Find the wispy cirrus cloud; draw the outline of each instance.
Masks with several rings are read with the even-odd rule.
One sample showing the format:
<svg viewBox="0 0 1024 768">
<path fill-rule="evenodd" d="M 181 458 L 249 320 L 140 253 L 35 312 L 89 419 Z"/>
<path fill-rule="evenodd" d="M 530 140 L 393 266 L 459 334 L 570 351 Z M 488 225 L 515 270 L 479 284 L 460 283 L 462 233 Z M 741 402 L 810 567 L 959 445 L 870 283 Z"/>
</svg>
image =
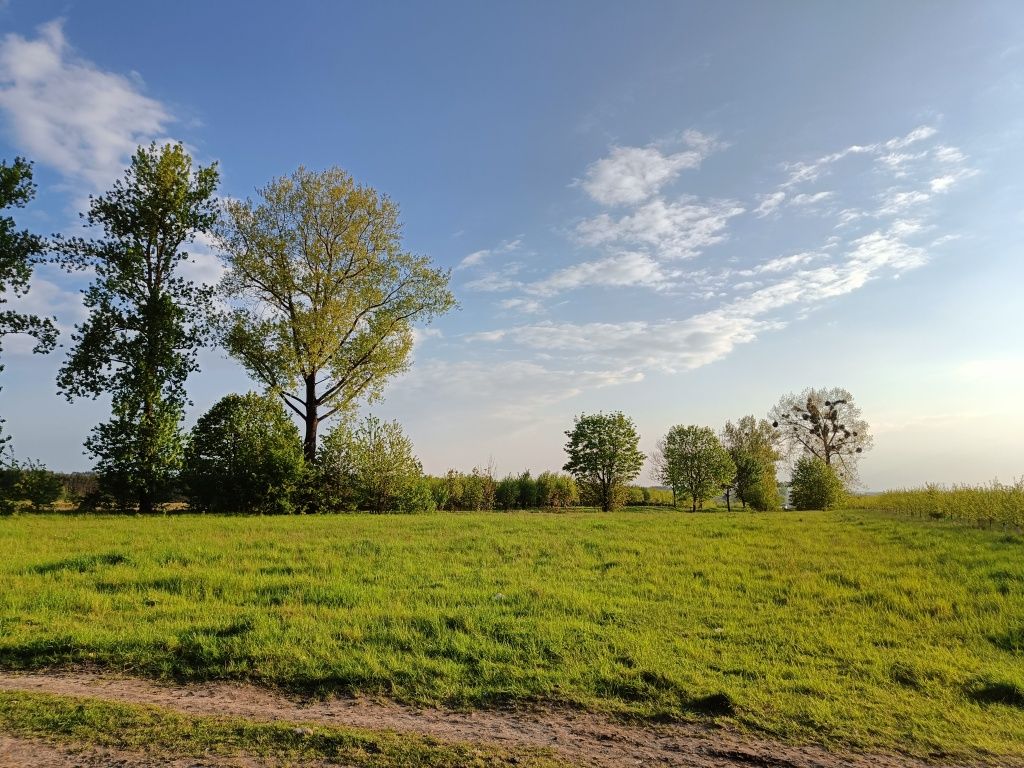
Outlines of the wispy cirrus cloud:
<svg viewBox="0 0 1024 768">
<path fill-rule="evenodd" d="M 638 207 L 631 213 L 618 217 L 605 213 L 578 223 L 575 231 L 580 242 L 589 246 L 610 246 L 618 248 L 647 247 L 661 259 L 681 259 L 694 257 L 705 249 L 726 239 L 729 220 L 743 213 L 745 209 L 740 203 L 730 200 L 702 201 L 693 197 L 684 197 L 674 202 L 657 198 Z"/>
<path fill-rule="evenodd" d="M 587 286 L 616 287 L 642 287 L 658 290 L 670 288 L 674 278 L 680 274 L 678 270 L 668 270 L 647 254 L 635 252 L 622 252 L 598 260 L 582 262 L 557 271 L 545 278 L 524 287 L 527 292 L 546 296 Z"/>
<path fill-rule="evenodd" d="M 516 238 L 511 240 L 507 240 L 492 248 L 478 250 L 471 253 L 464 257 L 456 266 L 454 270 L 458 271 L 482 265 L 485 261 L 493 256 L 511 253 L 520 249 L 522 242 L 522 238 Z"/>
<path fill-rule="evenodd" d="M 127 159 L 138 145 L 163 136 L 174 119 L 166 106 L 158 100 L 146 95 L 141 78 L 136 74 L 128 76 L 104 70 L 76 54 L 66 39 L 61 19 L 40 26 L 37 37 L 31 39 L 12 33 L 5 35 L 0 42 L 0 108 L 16 142 L 30 157 L 59 171 L 71 185 L 91 191 L 104 189 L 118 176 Z"/>
</svg>

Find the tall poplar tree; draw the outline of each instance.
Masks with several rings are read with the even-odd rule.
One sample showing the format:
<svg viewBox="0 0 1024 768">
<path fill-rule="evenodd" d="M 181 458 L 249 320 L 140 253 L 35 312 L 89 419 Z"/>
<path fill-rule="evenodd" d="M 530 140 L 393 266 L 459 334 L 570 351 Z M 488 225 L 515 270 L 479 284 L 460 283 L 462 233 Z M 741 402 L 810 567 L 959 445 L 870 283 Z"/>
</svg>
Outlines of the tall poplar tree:
<svg viewBox="0 0 1024 768">
<path fill-rule="evenodd" d="M 212 292 L 180 276 L 179 267 L 189 254 L 182 248 L 213 227 L 218 212 L 214 195 L 219 175 L 215 166 L 193 168 L 192 160 L 180 144 L 154 145 L 138 148 L 126 172 L 106 194 L 90 199 L 89 211 L 84 216 L 87 225 L 103 230 L 98 238 L 60 238 L 55 247 L 67 269 L 92 269 L 96 276 L 84 295 L 89 319 L 76 327 L 72 348 L 58 375 L 58 387 L 67 398 L 112 396 L 112 419 L 95 427 L 84 447 L 96 458 L 103 491 L 113 497 L 121 508 L 150 513 L 169 498 L 174 478 L 181 464 L 183 445 L 180 424 L 187 399 L 184 382 L 197 367 L 197 351 L 206 338 L 205 314 Z"/>
</svg>

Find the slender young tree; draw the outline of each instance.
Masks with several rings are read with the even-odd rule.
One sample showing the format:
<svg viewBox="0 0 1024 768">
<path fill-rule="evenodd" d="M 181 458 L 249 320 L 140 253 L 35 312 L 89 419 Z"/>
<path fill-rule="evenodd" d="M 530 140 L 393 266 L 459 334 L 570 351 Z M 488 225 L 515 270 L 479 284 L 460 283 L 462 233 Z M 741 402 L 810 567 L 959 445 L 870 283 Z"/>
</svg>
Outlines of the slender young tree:
<svg viewBox="0 0 1024 768">
<path fill-rule="evenodd" d="M 29 290 L 32 269 L 46 251 L 46 244 L 43 239 L 25 230 L 18 230 L 13 216 L 0 215 L 0 351 L 5 336 L 12 334 L 28 334 L 37 340 L 32 352 L 47 353 L 56 345 L 57 332 L 52 320 L 3 308 L 10 296 L 22 296 Z M 35 189 L 32 179 L 32 165 L 20 156 L 11 163 L 0 162 L 0 211 L 26 206 L 34 197 Z M 9 438 L 2 435 L 3 420 L 0 418 L 0 456 L 4 453 Z"/>
<path fill-rule="evenodd" d="M 759 511 L 777 508 L 781 502 L 778 496 L 776 480 L 776 463 L 782 458 L 777 448 L 779 437 L 777 430 L 766 420 L 749 415 L 740 418 L 736 423 L 726 422 L 721 435 L 722 443 L 728 451 L 736 467 L 736 474 L 733 486 L 737 497 L 745 507 L 749 504 Z"/>
<path fill-rule="evenodd" d="M 408 368 L 414 322 L 428 322 L 456 304 L 448 287 L 450 272 L 434 268 L 429 259 L 402 251 L 398 206 L 372 188 L 359 185 L 345 172 L 335 167 L 319 173 L 300 168 L 290 176 L 273 180 L 259 192 L 260 201 L 229 201 L 219 229 L 219 238 L 229 271 L 222 288 L 237 308 L 223 320 L 223 342 L 230 354 L 304 421 L 304 451 L 307 462 L 315 462 L 319 423 L 361 400 L 374 401 L 390 378 Z"/>
<path fill-rule="evenodd" d="M 565 447 L 568 459 L 563 469 L 573 475 L 586 493 L 589 501 L 598 505 L 605 511 L 609 511 L 622 504 L 627 485 L 641 472 L 645 456 L 638 448 L 639 436 L 633 422 L 621 412 L 582 415 L 576 418 L 573 428 L 565 433 L 569 439 Z"/>
<path fill-rule="evenodd" d="M 193 168 L 191 159 L 180 144 L 138 148 L 126 172 L 106 194 L 90 199 L 89 211 L 84 216 L 87 225 L 103 231 L 97 239 L 63 238 L 56 240 L 57 252 L 67 269 L 91 269 L 96 274 L 83 299 L 90 315 L 76 330 L 72 348 L 58 375 L 58 387 L 69 400 L 111 394 L 113 419 L 96 427 L 86 442 L 87 451 L 96 458 L 103 492 L 112 495 L 123 509 L 135 507 L 147 514 L 167 499 L 182 457 L 183 437 L 179 428 L 187 398 L 184 382 L 197 367 L 196 355 L 206 336 L 205 314 L 213 292 L 181 277 L 178 267 L 189 255 L 183 248 L 199 234 L 209 232 L 218 216 L 214 195 L 218 180 L 216 166 Z"/>
</svg>

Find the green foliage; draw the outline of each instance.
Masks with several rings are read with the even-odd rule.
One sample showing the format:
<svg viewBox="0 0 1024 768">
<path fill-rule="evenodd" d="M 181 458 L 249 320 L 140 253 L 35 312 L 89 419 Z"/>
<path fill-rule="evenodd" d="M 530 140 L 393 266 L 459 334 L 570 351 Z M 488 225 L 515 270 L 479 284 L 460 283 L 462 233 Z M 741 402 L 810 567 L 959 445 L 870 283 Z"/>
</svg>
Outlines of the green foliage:
<svg viewBox="0 0 1024 768">
<path fill-rule="evenodd" d="M 994 765 L 1002 754 L 1024 757 L 1024 716 L 1006 702 L 1024 685 L 1020 629 L 1024 624 L 1024 539 L 1018 534 L 870 512 L 685 515 L 625 510 L 612 516 L 578 512 L 389 516 L 367 515 L 239 518 L 190 515 L 161 517 L 21 516 L 0 524 L 0 666 L 9 669 L 79 664 L 165 679 L 238 679 L 303 692 L 382 695 L 417 704 L 474 707 L 550 702 L 627 716 L 694 719 L 707 701 L 731 702 L 736 714 L 720 718 L 786 740 L 891 749 L 967 764 L 980 752 Z"/>
<path fill-rule="evenodd" d="M 419 460 L 415 457 L 412 444 L 397 421 L 384 422 L 374 416 L 368 416 L 354 426 L 344 422 L 337 425 L 322 442 L 318 459 L 323 511 L 345 511 L 358 508 L 380 513 L 396 511 L 409 512 L 432 511 L 436 505 L 429 481 L 425 480 Z"/>
<path fill-rule="evenodd" d="M 776 445 L 779 438 L 777 430 L 765 419 L 759 420 L 749 414 L 739 419 L 737 423 L 727 422 L 722 433 L 722 440 L 736 467 L 734 486 L 737 498 L 743 503 L 759 511 L 778 509 L 781 505 L 776 479 L 776 462 L 782 459 Z"/>
<path fill-rule="evenodd" d="M 749 474 L 744 486 L 743 494 L 741 498 L 744 504 L 757 511 L 767 511 L 780 509 L 782 501 L 774 466 L 769 470 L 762 466 L 759 471 L 753 471 L 747 470 Z"/>
<path fill-rule="evenodd" d="M 980 526 L 1019 530 L 1024 529 L 1024 477 L 1006 485 L 996 481 L 981 486 L 963 485 L 945 486 L 930 484 L 920 488 L 891 490 L 878 494 L 855 496 L 850 503 L 858 508 L 885 510 L 899 514 L 930 519 L 944 519 L 957 520 Z"/>
<path fill-rule="evenodd" d="M 845 492 L 843 484 L 833 468 L 816 456 L 807 455 L 799 458 L 794 467 L 790 489 L 790 502 L 797 510 L 827 510 L 836 507 L 843 501 Z"/>
<path fill-rule="evenodd" d="M 227 513 L 288 513 L 294 511 L 293 499 L 304 468 L 299 432 L 278 400 L 252 393 L 242 395 L 232 394 L 224 397 L 196 422 L 186 448 L 182 478 L 190 498 L 190 508 L 197 511 Z"/>
<path fill-rule="evenodd" d="M 434 268 L 428 258 L 402 251 L 398 206 L 371 188 L 358 185 L 344 170 L 333 168 L 317 173 L 301 167 L 289 177 L 276 178 L 259 191 L 260 201 L 229 201 L 218 234 L 230 268 L 222 288 L 239 305 L 222 323 L 224 346 L 254 377 L 280 396 L 305 422 L 304 450 L 308 462 L 315 461 L 318 424 L 338 412 L 350 410 L 358 400 L 374 401 L 390 378 L 407 369 L 415 322 L 427 322 L 451 309 L 456 302 L 448 287 L 449 272 Z"/>
<path fill-rule="evenodd" d="M 21 296 L 28 292 L 33 265 L 41 259 L 47 245 L 43 239 L 24 230 L 17 230 L 14 218 L 8 215 L 0 215 L 0 351 L 5 336 L 11 334 L 27 334 L 35 337 L 36 343 L 33 352 L 47 353 L 56 346 L 57 330 L 52 320 L 3 308 L 10 296 Z M 35 196 L 31 163 L 20 157 L 10 163 L 0 161 L 0 214 L 10 208 L 19 208 L 28 204 Z M 2 432 L 3 420 L 0 418 L 0 456 L 9 440 Z"/>
<path fill-rule="evenodd" d="M 49 470 L 40 462 L 29 459 L 20 466 L 18 485 L 18 494 L 21 499 L 28 502 L 32 511 L 39 512 L 52 510 L 53 506 L 62 496 L 63 487 L 60 477 L 55 473 Z"/>
<path fill-rule="evenodd" d="M 564 473 L 556 472 L 544 472 L 537 476 L 537 506 L 544 507 L 566 508 L 577 505 L 580 500 L 579 490 L 577 484 L 572 476 Z"/>
<path fill-rule="evenodd" d="M 124 176 L 107 194 L 91 199 L 86 223 L 103 231 L 98 239 L 58 238 L 56 248 L 67 269 L 92 271 L 96 276 L 83 297 L 90 316 L 77 327 L 69 354 L 58 375 L 58 387 L 67 398 L 112 396 L 112 420 L 95 428 L 85 445 L 96 459 L 102 494 L 113 498 L 120 508 L 151 512 L 170 497 L 181 460 L 183 439 L 179 427 L 187 400 L 184 381 L 197 367 L 196 354 L 206 337 L 205 315 L 212 293 L 179 276 L 178 270 L 189 254 L 182 248 L 211 229 L 216 217 L 217 170 L 212 166 L 193 170 L 192 161 L 181 145 L 152 146 L 138 148 Z"/>
<path fill-rule="evenodd" d="M 656 487 L 636 486 L 630 486 L 628 490 L 627 506 L 673 506 L 673 495 L 671 490 Z"/>
<path fill-rule="evenodd" d="M 21 463 L 11 460 L 0 466 L 0 515 L 10 515 L 17 511 L 21 503 L 27 503 L 32 512 L 52 511 L 54 503 L 61 498 L 63 491 L 63 484 L 60 476 L 49 470 L 40 462 L 29 459 Z"/>
<path fill-rule="evenodd" d="M 623 503 L 627 485 L 638 475 L 643 466 L 644 456 L 638 447 L 639 437 L 633 422 L 621 412 L 579 415 L 575 420 L 573 428 L 565 433 L 569 439 L 565 447 L 568 459 L 563 469 L 574 476 L 581 488 L 583 499 L 600 507 L 604 511 L 610 511 Z"/>
<path fill-rule="evenodd" d="M 659 442 L 654 462 L 659 475 L 658 479 L 673 488 L 678 496 L 689 496 L 692 510 L 702 509 L 705 502 L 731 485 L 736 474 L 736 468 L 730 456 L 711 428 L 694 425 L 678 425 L 671 428 L 665 437 Z"/>
</svg>

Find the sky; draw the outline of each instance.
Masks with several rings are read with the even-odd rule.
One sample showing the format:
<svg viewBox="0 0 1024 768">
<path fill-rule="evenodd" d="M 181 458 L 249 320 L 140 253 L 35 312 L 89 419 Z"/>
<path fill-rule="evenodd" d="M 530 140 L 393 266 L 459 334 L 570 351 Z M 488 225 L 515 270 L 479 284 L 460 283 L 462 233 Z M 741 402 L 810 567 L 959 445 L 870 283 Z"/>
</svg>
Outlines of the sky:
<svg viewBox="0 0 1024 768">
<path fill-rule="evenodd" d="M 0 1 L 0 158 L 24 155 L 35 162 L 38 199 L 16 214 L 19 224 L 42 234 L 78 232 L 87 197 L 110 188 L 139 142 L 181 140 L 200 164 L 219 163 L 222 196 L 241 198 L 301 165 L 315 169 L 338 165 L 401 206 L 405 247 L 448 269 L 460 309 L 417 331 L 412 367 L 365 411 L 402 422 L 428 472 L 493 463 L 498 473 L 561 468 L 566 431 L 577 414 L 620 409 L 636 421 L 646 452 L 673 424 L 721 425 L 749 413 L 763 417 L 782 395 L 809 387 L 843 386 L 851 391 L 871 426 L 875 446 L 860 462 L 865 489 L 1002 479 L 1024 476 L 1024 412 L 1017 404 L 1024 367 L 1021 236 L 1024 225 L 1024 4 L 1017 2 L 522 2 L 175 2 Z M 81 279 L 42 265 L 29 294 L 11 305 L 58 318 L 66 348 L 34 357 L 27 338 L 5 338 L 0 409 L 17 454 L 65 471 L 90 468 L 81 441 L 110 414 L 108 401 L 63 400 L 54 381 L 75 324 L 82 321 Z M 223 394 L 259 388 L 220 350 L 208 349 L 191 380 L 188 426 Z M 191 248 L 190 278 L 216 282 L 222 270 L 214 244 L 206 239 Z"/>
</svg>

